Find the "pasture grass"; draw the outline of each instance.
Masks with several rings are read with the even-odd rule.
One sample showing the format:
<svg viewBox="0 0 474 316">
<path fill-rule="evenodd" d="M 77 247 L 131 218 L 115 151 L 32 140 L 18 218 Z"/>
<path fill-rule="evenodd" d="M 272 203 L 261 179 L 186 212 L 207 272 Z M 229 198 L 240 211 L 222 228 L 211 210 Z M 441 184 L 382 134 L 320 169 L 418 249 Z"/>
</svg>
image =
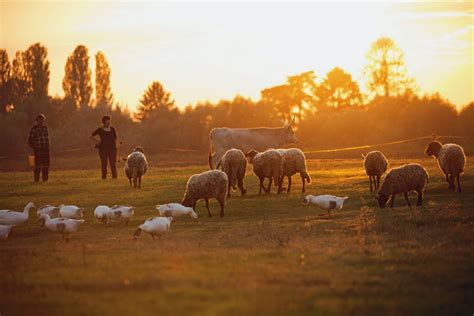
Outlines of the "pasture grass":
<svg viewBox="0 0 474 316">
<path fill-rule="evenodd" d="M 394 209 L 378 209 L 369 188 L 360 159 L 346 160 L 308 160 L 308 168 L 313 181 L 306 189 L 309 194 L 333 194 L 350 197 L 342 210 L 329 215 L 314 207 L 302 207 L 301 179 L 295 175 L 291 194 L 258 194 L 257 180 L 249 170 L 245 180 L 249 195 L 242 197 L 235 192 L 227 203 L 225 217 L 220 219 L 217 201 L 211 201 L 212 218 L 208 218 L 203 201 L 197 204 L 198 221 L 182 217 L 172 224 L 172 230 L 160 240 L 153 240 L 145 233 L 135 242 L 132 237 L 134 229 L 147 218 L 156 214 L 154 204 L 181 201 L 187 179 L 191 174 L 205 171 L 207 166 L 152 167 L 144 178 L 142 188 L 138 190 L 128 188 L 128 181 L 121 173 L 118 180 L 100 180 L 98 170 L 74 170 L 52 171 L 49 183 L 32 183 L 30 172 L 0 173 L 0 209 L 21 210 L 29 200 L 38 205 L 67 203 L 86 207 L 85 222 L 68 243 L 39 225 L 34 212 L 27 223 L 15 228 L 8 240 L 0 242 L 0 315 L 107 315 L 112 314 L 157 315 L 161 314 L 188 315 L 273 315 L 390 314 L 472 315 L 474 310 L 474 168 L 469 164 L 462 181 L 464 193 L 450 192 L 433 159 L 416 160 L 424 165 L 430 174 L 423 207 L 407 207 L 403 197 L 397 197 Z M 130 204 L 137 208 L 129 227 L 115 225 L 108 227 L 97 224 L 93 217 L 93 209 L 100 204 Z M 391 167 L 415 160 L 391 160 Z M 414 193 L 411 198 L 414 205 L 416 198 Z"/>
</svg>

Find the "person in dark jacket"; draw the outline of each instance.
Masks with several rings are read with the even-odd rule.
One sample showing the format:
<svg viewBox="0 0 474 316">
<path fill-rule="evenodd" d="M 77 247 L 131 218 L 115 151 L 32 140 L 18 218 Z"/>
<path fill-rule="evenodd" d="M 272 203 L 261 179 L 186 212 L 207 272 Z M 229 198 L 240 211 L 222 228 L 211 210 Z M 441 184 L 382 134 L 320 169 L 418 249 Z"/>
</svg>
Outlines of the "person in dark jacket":
<svg viewBox="0 0 474 316">
<path fill-rule="evenodd" d="M 106 179 L 107 175 L 107 161 L 109 162 L 113 180 L 117 178 L 116 162 L 117 158 L 117 135 L 116 131 L 114 127 L 110 126 L 111 117 L 107 115 L 102 117 L 102 121 L 103 125 L 94 131 L 91 135 L 92 140 L 96 141 L 96 146 L 99 150 L 99 154 L 101 162 L 102 179 Z M 97 134 L 100 137 L 97 140 Z"/>
<path fill-rule="evenodd" d="M 31 129 L 29 133 L 28 139 L 28 143 L 30 147 L 32 147 L 34 154 L 34 181 L 38 182 L 40 178 L 40 172 L 42 176 L 42 181 L 48 181 L 50 162 L 50 153 L 49 149 L 50 143 L 49 135 L 47 126 L 44 125 L 45 120 L 45 116 L 42 114 L 38 114 L 35 119 L 35 125 Z"/>
</svg>

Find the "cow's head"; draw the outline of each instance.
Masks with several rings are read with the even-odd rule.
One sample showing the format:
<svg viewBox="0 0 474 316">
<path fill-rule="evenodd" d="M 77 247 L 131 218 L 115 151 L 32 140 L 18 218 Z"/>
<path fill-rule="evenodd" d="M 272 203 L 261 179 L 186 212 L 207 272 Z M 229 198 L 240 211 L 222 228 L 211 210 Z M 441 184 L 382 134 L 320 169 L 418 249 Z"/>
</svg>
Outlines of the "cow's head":
<svg viewBox="0 0 474 316">
<path fill-rule="evenodd" d="M 294 143 L 298 143 L 298 140 L 293 130 L 293 126 L 295 121 L 295 115 L 293 115 L 292 120 L 288 123 L 284 124 L 283 129 L 284 133 L 283 134 L 284 138 L 283 141 L 287 144 Z"/>
</svg>

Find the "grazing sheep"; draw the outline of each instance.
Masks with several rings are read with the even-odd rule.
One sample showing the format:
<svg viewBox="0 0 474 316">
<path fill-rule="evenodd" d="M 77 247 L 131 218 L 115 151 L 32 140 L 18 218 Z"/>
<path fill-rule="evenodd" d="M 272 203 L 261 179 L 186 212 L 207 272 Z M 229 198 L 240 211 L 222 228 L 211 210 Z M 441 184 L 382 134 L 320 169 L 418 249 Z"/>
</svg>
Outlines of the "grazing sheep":
<svg viewBox="0 0 474 316">
<path fill-rule="evenodd" d="M 378 201 L 381 208 L 385 207 L 390 197 L 391 197 L 391 207 L 393 207 L 395 195 L 403 192 L 408 205 L 411 206 L 408 197 L 408 192 L 412 191 L 416 191 L 418 196 L 417 206 L 421 206 L 423 199 L 423 191 L 426 183 L 428 182 L 429 176 L 427 172 L 420 164 L 414 163 L 410 163 L 390 170 L 383 180 L 383 182 L 376 198 Z"/>
<path fill-rule="evenodd" d="M 247 163 L 245 156 L 241 150 L 235 149 L 231 149 L 226 151 L 216 168 L 222 167 L 222 171 L 226 173 L 228 177 L 228 190 L 227 197 L 229 198 L 231 194 L 231 189 L 236 190 L 236 186 L 237 184 L 242 196 L 246 194 L 246 190 L 244 188 L 243 180 L 245 176 Z"/>
<path fill-rule="evenodd" d="M 372 151 L 364 155 L 363 153 L 362 156 L 364 159 L 364 166 L 366 171 L 366 175 L 369 176 L 370 188 L 370 192 L 372 192 L 372 180 L 373 180 L 376 192 L 380 187 L 380 179 L 387 169 L 388 165 L 388 161 L 382 152 L 378 151 Z"/>
<path fill-rule="evenodd" d="M 142 147 L 136 146 L 133 151 L 126 159 L 124 158 L 126 162 L 125 167 L 125 173 L 128 179 L 130 184 L 130 189 L 132 186 L 132 178 L 133 180 L 133 184 L 134 188 L 141 188 L 141 180 L 142 176 L 146 173 L 148 167 L 148 163 L 146 158 Z M 138 185 L 137 183 L 138 180 Z"/>
<path fill-rule="evenodd" d="M 282 190 L 281 183 L 281 179 L 283 172 L 283 157 L 278 151 L 273 149 L 270 149 L 260 153 L 254 150 L 249 151 L 246 155 L 249 159 L 249 161 L 253 166 L 253 170 L 255 174 L 260 180 L 259 195 L 262 191 L 262 187 L 266 193 L 270 193 L 271 185 L 273 180 L 278 187 L 278 195 Z M 270 178 L 267 190 L 263 185 L 265 178 Z"/>
<path fill-rule="evenodd" d="M 281 185 L 283 185 L 285 175 L 288 179 L 288 185 L 287 192 L 291 191 L 291 177 L 295 174 L 299 172 L 302 180 L 302 192 L 305 193 L 305 183 L 311 183 L 311 179 L 307 171 L 306 166 L 306 161 L 304 153 L 300 149 L 296 148 L 291 148 L 287 149 L 278 149 L 277 151 L 282 155 L 283 159 L 283 173 L 281 179 Z"/>
<path fill-rule="evenodd" d="M 449 189 L 455 190 L 455 186 L 454 181 L 457 177 L 458 192 L 461 192 L 460 178 L 460 174 L 463 173 L 466 161 L 466 157 L 464 151 L 462 147 L 456 144 L 443 144 L 437 141 L 433 141 L 426 147 L 425 153 L 429 156 L 433 156 L 437 158 L 439 166 L 445 176 L 446 181 L 449 183 Z"/>
<path fill-rule="evenodd" d="M 201 199 L 205 199 L 207 209 L 209 217 L 212 217 L 209 207 L 209 199 L 216 198 L 220 205 L 220 216 L 224 217 L 224 209 L 228 186 L 228 178 L 225 172 L 218 170 L 211 170 L 198 174 L 192 175 L 187 182 L 186 189 L 182 203 L 183 206 L 192 207 L 195 211 L 196 202 Z"/>
</svg>

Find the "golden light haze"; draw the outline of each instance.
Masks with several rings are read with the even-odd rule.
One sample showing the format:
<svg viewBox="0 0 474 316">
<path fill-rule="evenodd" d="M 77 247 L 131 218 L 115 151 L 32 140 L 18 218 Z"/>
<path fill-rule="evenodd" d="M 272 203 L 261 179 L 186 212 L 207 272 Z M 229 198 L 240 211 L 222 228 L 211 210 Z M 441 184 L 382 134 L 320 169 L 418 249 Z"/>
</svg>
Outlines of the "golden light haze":
<svg viewBox="0 0 474 316">
<path fill-rule="evenodd" d="M 287 76 L 314 69 L 318 77 L 322 77 L 332 68 L 338 66 L 351 73 L 363 90 L 365 87 L 363 69 L 366 63 L 365 56 L 372 42 L 382 36 L 391 37 L 404 52 L 409 75 L 415 78 L 421 93 L 439 92 L 459 108 L 474 100 L 473 64 L 474 12 L 472 2 L 443 3 L 414 3 L 266 2 L 231 2 L 95 3 L 66 3 L 37 2 L 31 3 L 1 2 L 1 47 L 6 48 L 11 60 L 17 50 L 26 50 L 32 43 L 40 42 L 47 47 L 51 71 L 50 94 L 63 96 L 61 83 L 64 75 L 64 63 L 76 46 L 82 44 L 88 47 L 91 67 L 94 71 L 94 54 L 101 49 L 112 67 L 111 84 L 115 100 L 134 109 L 147 86 L 154 80 L 160 81 L 171 94 L 179 107 L 205 100 L 216 101 L 223 98 L 232 98 L 237 94 L 259 99 L 261 89 L 284 83 Z"/>
</svg>

